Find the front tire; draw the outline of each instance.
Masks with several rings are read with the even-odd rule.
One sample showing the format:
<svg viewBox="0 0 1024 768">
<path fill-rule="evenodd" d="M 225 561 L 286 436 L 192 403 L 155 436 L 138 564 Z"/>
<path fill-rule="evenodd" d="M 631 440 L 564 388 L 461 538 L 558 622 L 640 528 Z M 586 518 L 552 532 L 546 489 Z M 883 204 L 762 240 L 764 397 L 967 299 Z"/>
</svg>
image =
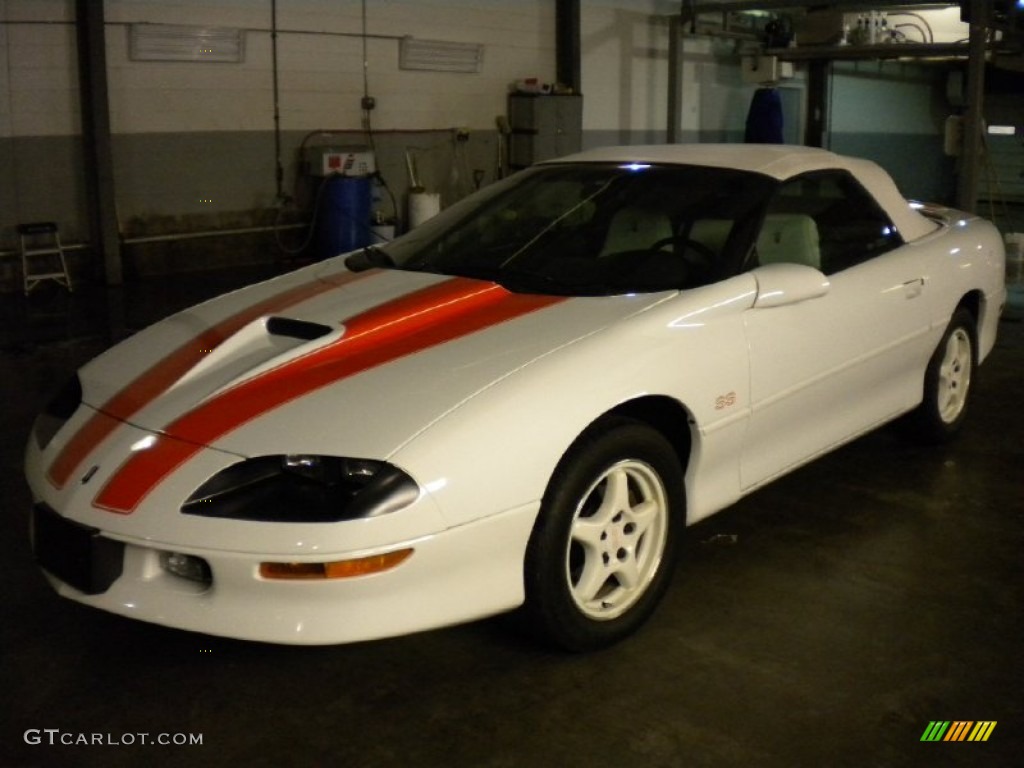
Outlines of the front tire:
<svg viewBox="0 0 1024 768">
<path fill-rule="evenodd" d="M 684 523 L 685 508 L 682 471 L 674 449 L 661 434 L 640 422 L 608 417 L 584 433 L 561 460 L 549 484 L 528 548 L 525 565 L 526 613 L 533 626 L 545 639 L 567 650 L 584 651 L 608 646 L 631 634 L 648 618 L 667 588 L 675 560 L 677 528 Z"/>
<path fill-rule="evenodd" d="M 923 402 L 913 414 L 913 424 L 916 435 L 925 442 L 939 443 L 947 441 L 959 432 L 967 412 L 977 363 L 976 340 L 976 325 L 973 315 L 965 309 L 961 308 L 954 313 L 948 326 L 926 369 Z"/>
</svg>

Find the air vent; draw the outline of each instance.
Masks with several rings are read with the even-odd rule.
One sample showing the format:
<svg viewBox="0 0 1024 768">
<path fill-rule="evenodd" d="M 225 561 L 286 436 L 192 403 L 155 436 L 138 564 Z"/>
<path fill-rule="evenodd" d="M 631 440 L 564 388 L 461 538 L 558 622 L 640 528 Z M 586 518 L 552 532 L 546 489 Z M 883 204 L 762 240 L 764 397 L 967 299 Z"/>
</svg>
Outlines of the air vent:
<svg viewBox="0 0 1024 768">
<path fill-rule="evenodd" d="M 317 339 L 331 333 L 332 329 L 328 326 L 316 323 L 289 318 L 273 316 L 266 320 L 266 332 L 272 335 L 289 337 L 306 341 Z"/>
</svg>

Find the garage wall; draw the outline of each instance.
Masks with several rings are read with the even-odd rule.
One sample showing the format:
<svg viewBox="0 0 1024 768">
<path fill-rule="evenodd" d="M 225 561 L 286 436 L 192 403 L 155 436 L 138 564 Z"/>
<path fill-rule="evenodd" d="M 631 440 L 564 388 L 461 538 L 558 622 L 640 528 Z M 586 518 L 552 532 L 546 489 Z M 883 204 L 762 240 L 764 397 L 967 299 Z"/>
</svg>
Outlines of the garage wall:
<svg viewBox="0 0 1024 768">
<path fill-rule="evenodd" d="M 81 164 L 78 159 L 79 120 L 74 28 L 66 23 L 71 4 L 64 2 L 19 2 L 0 0 L 0 19 L 8 22 L 32 19 L 32 23 L 0 23 L 0 249 L 13 244 L 13 228 L 19 220 L 54 219 L 68 223 L 75 237 L 84 212 Z"/>
<path fill-rule="evenodd" d="M 678 12 L 678 2 L 657 2 L 644 0 L 630 3 L 584 2 L 581 16 L 582 88 L 584 96 L 584 137 L 588 147 L 615 144 L 659 143 L 665 141 L 669 36 L 665 15 Z"/>
<path fill-rule="evenodd" d="M 123 233 L 130 238 L 170 232 L 266 224 L 278 217 L 275 172 L 270 0 L 106 0 L 107 57 L 118 211 Z M 380 167 L 399 195 L 407 185 L 404 154 L 410 148 L 428 187 L 439 191 L 450 182 L 455 127 L 470 128 L 466 167 L 483 170 L 487 182 L 494 176 L 497 115 L 504 114 L 508 83 L 526 76 L 554 80 L 554 6 L 549 0 L 414 0 L 379 2 L 368 1 L 366 54 L 369 91 L 378 104 L 372 116 Z M 0 249 L 14 248 L 14 226 L 21 221 L 56 219 L 67 242 L 87 237 L 80 151 L 80 124 L 73 0 L 0 0 Z M 334 145 L 362 144 L 363 45 L 361 3 L 356 0 L 282 0 L 278 4 L 279 106 L 286 195 L 294 193 L 297 149 L 303 140 Z M 129 24 L 149 22 L 244 28 L 246 55 L 243 63 L 138 62 L 128 59 Z M 484 44 L 483 71 L 477 74 L 406 71 L 398 69 L 399 38 L 409 35 L 422 39 Z M 153 270 L 189 267 L 153 256 Z M 145 259 L 137 247 L 127 258 Z M 331 133 L 309 137 L 316 129 Z"/>
<path fill-rule="evenodd" d="M 946 90 L 949 68 L 942 64 L 924 65 L 895 62 L 841 62 L 834 65 L 831 104 L 831 129 L 830 148 L 837 152 L 870 158 L 886 168 L 906 195 L 922 200 L 951 203 L 955 196 L 954 161 L 943 154 L 943 134 L 946 117 L 956 111 L 947 101 Z"/>
<path fill-rule="evenodd" d="M 379 99 L 374 115 L 381 130 L 439 128 L 461 125 L 474 129 L 494 128 L 494 115 L 504 110 L 504 94 L 508 81 L 539 68 L 545 75 L 553 69 L 554 43 L 550 31 L 554 14 L 545 0 L 476 0 L 391 0 L 384 2 L 367 3 L 367 53 L 370 91 Z M 272 126 L 270 1 L 220 0 L 216 3 L 125 0 L 108 3 L 108 22 L 147 21 L 246 28 L 246 63 L 237 65 L 183 64 L 166 65 L 127 61 L 127 33 L 112 27 L 108 32 L 112 90 L 119 96 L 111 103 L 116 132 L 266 129 Z M 285 129 L 305 129 L 311 126 L 358 129 L 363 66 L 361 4 L 354 0 L 283 0 L 278 3 L 278 46 L 282 124 Z M 398 70 L 398 38 L 409 35 L 418 38 L 483 44 L 485 48 L 483 71 L 476 75 Z"/>
<path fill-rule="evenodd" d="M 107 0 L 107 55 L 118 206 L 123 231 L 129 238 L 190 229 L 243 226 L 273 218 L 276 198 L 269 0 L 224 0 L 211 4 L 196 0 Z M 378 101 L 373 118 L 381 167 L 399 194 L 406 186 L 404 152 L 412 148 L 427 186 L 439 190 L 448 184 L 453 155 L 452 127 L 469 127 L 468 166 L 493 178 L 496 147 L 495 116 L 504 114 L 507 85 L 520 76 L 554 80 L 554 0 L 408 0 L 368 3 L 366 48 L 370 92 Z M 0 29 L 7 53 L 0 63 L 0 173 L 12 183 L 1 185 L 0 246 L 10 247 L 14 223 L 41 218 L 58 218 L 67 240 L 84 239 L 74 12 L 72 0 L 0 0 Z M 584 144 L 662 142 L 665 136 L 668 66 L 668 15 L 679 10 L 676 0 L 587 0 L 582 9 Z M 355 0 L 290 0 L 278 3 L 278 48 L 282 153 L 286 168 L 286 193 L 292 194 L 297 146 L 315 128 L 336 131 L 313 142 L 363 143 L 359 105 L 362 88 L 361 4 Z M 708 40 L 694 40 L 686 46 L 684 139 L 731 140 L 740 137 L 752 87 L 741 84 L 734 50 L 716 50 Z M 246 60 L 239 64 L 129 61 L 129 24 L 141 22 L 222 26 L 246 29 Z M 483 72 L 474 75 L 400 71 L 397 38 L 408 33 L 420 38 L 482 43 L 485 47 Z"/>
<path fill-rule="evenodd" d="M 138 244 L 137 239 L 173 233 L 252 227 L 305 219 L 306 210 L 277 198 L 269 0 L 106 0 L 106 38 L 118 214 L 126 239 L 126 274 L 154 274 L 281 257 L 272 237 Z M 494 178 L 497 137 L 494 118 L 505 113 L 508 83 L 525 76 L 554 80 L 554 0 L 368 0 L 366 49 L 369 89 L 378 105 L 372 116 L 380 166 L 400 201 L 408 185 L 404 159 L 407 150 L 417 158 L 422 179 L 432 191 L 451 192 L 455 126 L 471 129 L 463 170 L 481 171 L 483 184 Z M 58 220 L 66 242 L 86 240 L 73 0 L 0 0 L 0 252 L 14 248 L 16 223 L 44 219 Z M 297 186 L 297 150 L 303 141 L 336 145 L 364 144 L 359 103 L 363 88 L 362 4 L 357 0 L 278 0 L 278 59 L 284 196 L 309 200 L 308 189 Z M 586 0 L 582 5 L 582 88 L 584 95 L 584 146 L 665 141 L 670 14 L 678 12 L 678 0 Z M 933 155 L 941 139 L 936 94 L 942 89 L 932 75 L 906 68 L 891 71 L 854 65 L 839 72 L 833 106 L 834 148 L 879 159 L 911 194 L 941 200 L 946 170 L 914 159 Z M 687 37 L 683 54 L 682 123 L 684 141 L 741 141 L 753 87 L 742 82 L 736 42 Z M 131 62 L 128 55 L 129 24 L 147 22 L 235 27 L 246 30 L 244 63 Z M 398 68 L 398 40 L 402 36 L 484 44 L 483 71 L 479 75 L 404 71 Z M 789 141 L 800 143 L 805 84 L 800 74 L 784 88 Z M 865 99 L 893 122 L 863 117 Z M 0 261 L 0 288 L 14 271 L 10 257 Z M 391 203 L 382 195 L 381 210 L 389 212 Z M 470 188 L 465 171 L 460 189 Z M 75 261 L 90 259 L 84 250 Z"/>
<path fill-rule="evenodd" d="M 660 143 L 666 141 L 670 32 L 668 16 L 679 12 L 679 2 L 641 1 L 631 3 L 585 2 L 582 24 L 584 115 L 584 143 L 589 147 L 616 144 Z M 742 82 L 738 41 L 685 36 L 682 47 L 681 142 L 742 142 L 747 112 L 757 86 Z M 798 70 L 794 78 L 781 83 L 789 143 L 802 142 L 804 91 L 804 74 Z"/>
</svg>

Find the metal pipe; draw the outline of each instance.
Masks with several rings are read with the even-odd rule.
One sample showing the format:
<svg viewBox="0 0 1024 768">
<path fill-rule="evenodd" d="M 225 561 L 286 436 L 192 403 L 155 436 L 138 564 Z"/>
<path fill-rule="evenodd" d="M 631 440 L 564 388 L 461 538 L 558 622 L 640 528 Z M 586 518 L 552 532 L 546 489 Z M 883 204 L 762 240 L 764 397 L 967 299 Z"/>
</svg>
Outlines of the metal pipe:
<svg viewBox="0 0 1024 768">
<path fill-rule="evenodd" d="M 667 104 L 667 140 L 670 144 L 680 142 L 682 133 L 683 65 L 683 25 L 681 16 L 672 16 L 669 20 L 669 60 Z"/>
<path fill-rule="evenodd" d="M 284 230 L 299 229 L 309 226 L 307 222 L 283 225 L 270 225 L 220 230 L 212 230 L 192 232 L 170 233 L 162 235 L 157 235 L 137 237 L 127 237 L 123 239 L 123 244 L 132 245 L 157 242 L 171 242 L 184 240 L 223 236 L 231 236 L 247 234 L 254 234 Z"/>
<path fill-rule="evenodd" d="M 62 250 L 84 250 L 92 247 L 90 242 L 84 242 L 80 243 L 62 244 Z M 14 256 L 20 256 L 20 251 L 15 249 L 5 250 L 0 251 L 0 258 L 4 258 Z"/>
<path fill-rule="evenodd" d="M 322 30 L 278 29 L 278 34 L 291 34 L 359 38 L 364 36 L 360 33 Z M 29 25 L 74 27 L 77 22 L 61 20 L 5 20 L 0 20 L 0 26 L 16 26 Z M 128 27 L 134 25 L 155 23 L 148 21 L 105 21 L 105 26 L 112 27 Z M 372 39 L 391 40 L 400 41 L 409 35 L 395 35 L 374 33 L 365 36 Z M 247 32 L 270 33 L 272 29 L 261 27 L 233 27 Z"/>
<path fill-rule="evenodd" d="M 284 225 L 269 225 L 221 230 L 209 230 L 203 231 L 171 233 L 160 235 L 122 238 L 122 244 L 131 245 L 161 242 L 170 242 L 211 237 L 244 235 L 305 228 L 310 224 L 303 222 Z M 63 250 L 85 250 L 93 247 L 91 242 L 81 242 L 61 245 Z M 0 258 L 20 255 L 20 251 L 15 250 L 0 251 Z"/>
</svg>

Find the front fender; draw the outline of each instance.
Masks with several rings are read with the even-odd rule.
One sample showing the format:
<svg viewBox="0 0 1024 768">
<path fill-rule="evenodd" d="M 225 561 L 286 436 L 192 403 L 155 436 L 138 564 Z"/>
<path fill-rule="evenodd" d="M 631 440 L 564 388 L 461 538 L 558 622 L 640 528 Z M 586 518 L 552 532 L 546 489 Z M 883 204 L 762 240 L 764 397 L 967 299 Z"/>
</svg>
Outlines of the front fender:
<svg viewBox="0 0 1024 768">
<path fill-rule="evenodd" d="M 753 277 L 743 275 L 718 285 L 679 294 L 619 324 L 545 355 L 465 402 L 396 451 L 389 459 L 410 473 L 434 497 L 448 526 L 462 525 L 480 517 L 539 501 L 557 464 L 576 438 L 597 418 L 625 402 L 653 394 L 676 399 L 693 414 L 697 439 L 721 443 L 742 431 L 749 402 L 749 376 L 741 313 L 752 305 L 756 291 Z M 695 445 L 696 454 L 729 464 L 736 456 L 724 456 Z M 727 483 L 738 484 L 736 469 L 725 467 Z"/>
</svg>

